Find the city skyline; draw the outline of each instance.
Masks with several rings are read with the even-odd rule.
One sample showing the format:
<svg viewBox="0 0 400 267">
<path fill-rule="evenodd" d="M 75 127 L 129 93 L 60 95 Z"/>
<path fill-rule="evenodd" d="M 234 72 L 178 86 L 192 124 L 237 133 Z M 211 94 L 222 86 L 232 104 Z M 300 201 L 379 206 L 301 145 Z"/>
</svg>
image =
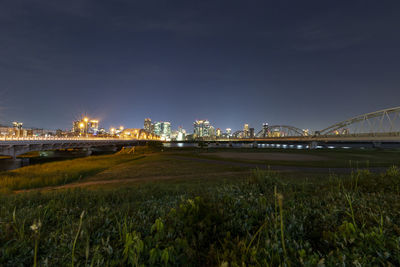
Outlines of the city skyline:
<svg viewBox="0 0 400 267">
<path fill-rule="evenodd" d="M 176 128 L 192 129 L 193 121 L 206 118 L 219 128 L 241 129 L 246 122 L 258 131 L 263 123 L 292 125 L 303 129 L 318 130 L 350 117 L 399 105 L 400 37 L 398 33 L 400 3 L 392 1 L 378 4 L 371 1 L 362 1 L 322 3 L 318 1 L 255 2 L 250 4 L 242 1 L 204 1 L 197 3 L 182 1 L 166 2 L 158 1 L 133 3 L 128 1 L 96 2 L 88 0 L 61 2 L 20 0 L 0 4 L 1 57 L 0 66 L 0 124 L 10 124 L 14 121 L 24 122 L 24 126 L 51 129 L 67 129 L 80 114 L 92 114 L 107 128 L 122 125 L 138 128 L 143 128 L 143 118 L 155 118 L 159 121 L 169 121 Z"/>
</svg>

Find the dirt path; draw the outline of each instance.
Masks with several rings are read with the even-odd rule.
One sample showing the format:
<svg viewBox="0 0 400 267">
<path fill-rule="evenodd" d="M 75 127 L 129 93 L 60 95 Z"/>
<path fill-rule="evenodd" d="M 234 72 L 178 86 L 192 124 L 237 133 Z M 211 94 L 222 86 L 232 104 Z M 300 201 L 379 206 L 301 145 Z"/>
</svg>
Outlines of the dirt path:
<svg viewBox="0 0 400 267">
<path fill-rule="evenodd" d="M 77 182 L 64 185 L 57 186 L 53 186 L 38 188 L 31 189 L 19 190 L 14 191 L 16 194 L 23 193 L 35 191 L 50 191 L 63 189 L 67 189 L 81 187 L 93 186 L 97 185 L 118 184 L 118 183 L 122 184 L 134 182 L 142 182 L 162 180 L 182 179 L 187 178 L 191 179 L 194 178 L 202 178 L 202 174 L 193 174 L 187 175 L 188 174 L 184 175 L 160 176 L 152 176 L 140 178 L 133 178 L 121 179 L 107 180 L 89 181 Z M 212 177 L 225 176 L 241 174 L 250 174 L 250 170 L 246 171 L 226 172 L 206 173 L 207 178 Z"/>
</svg>

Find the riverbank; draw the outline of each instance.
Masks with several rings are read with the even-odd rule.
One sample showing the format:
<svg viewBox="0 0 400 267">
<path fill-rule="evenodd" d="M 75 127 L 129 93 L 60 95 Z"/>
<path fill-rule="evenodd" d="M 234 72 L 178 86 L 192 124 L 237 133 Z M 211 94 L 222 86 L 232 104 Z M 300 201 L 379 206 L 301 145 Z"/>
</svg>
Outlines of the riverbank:
<svg viewBox="0 0 400 267">
<path fill-rule="evenodd" d="M 264 151 L 238 150 L 233 151 L 207 150 L 189 150 L 185 149 L 152 153 L 147 153 L 145 148 L 138 149 L 136 154 L 119 154 L 88 157 L 38 164 L 0 173 L 0 185 L 3 191 L 27 189 L 65 185 L 73 182 L 90 180 L 119 179 L 123 177 L 131 179 L 171 175 L 181 175 L 194 174 L 201 177 L 210 172 L 218 172 L 222 170 L 226 172 L 239 171 L 248 171 L 252 169 L 267 169 L 292 173 L 298 176 L 311 176 L 323 173 L 350 174 L 358 169 L 367 169 L 375 173 L 384 172 L 389 166 L 400 165 L 400 155 L 395 151 L 306 151 L 288 150 L 282 151 L 270 150 Z"/>
<path fill-rule="evenodd" d="M 192 161 L 186 153 L 183 159 L 177 159 L 176 153 L 143 153 L 139 155 L 118 155 L 98 156 L 26 167 L 10 172 L 21 182 L 8 185 L 9 190 L 0 194 L 0 261 L 4 266 L 31 265 L 36 254 L 39 265 L 91 265 L 95 266 L 114 265 L 223 266 L 250 265 L 254 266 L 303 265 L 351 265 L 356 263 L 362 266 L 381 265 L 396 266 L 400 264 L 399 246 L 400 242 L 400 172 L 398 168 L 392 167 L 380 173 L 354 170 L 351 174 L 303 173 L 295 172 L 279 173 L 268 170 L 252 170 L 227 159 L 226 164 L 199 161 L 197 155 L 192 154 Z"/>
</svg>

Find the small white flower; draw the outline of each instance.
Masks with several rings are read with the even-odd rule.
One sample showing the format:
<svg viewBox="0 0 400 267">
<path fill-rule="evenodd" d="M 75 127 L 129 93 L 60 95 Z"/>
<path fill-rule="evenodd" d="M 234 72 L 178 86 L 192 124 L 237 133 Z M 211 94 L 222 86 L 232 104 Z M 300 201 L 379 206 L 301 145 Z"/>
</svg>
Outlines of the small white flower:
<svg viewBox="0 0 400 267">
<path fill-rule="evenodd" d="M 38 229 L 38 226 L 35 224 L 34 224 L 30 226 L 31 230 L 35 231 L 35 233 Z"/>
<path fill-rule="evenodd" d="M 41 220 L 40 222 L 40 218 L 38 222 L 35 221 L 33 225 L 30 226 L 31 230 L 35 232 L 38 232 L 42 225 Z"/>
</svg>

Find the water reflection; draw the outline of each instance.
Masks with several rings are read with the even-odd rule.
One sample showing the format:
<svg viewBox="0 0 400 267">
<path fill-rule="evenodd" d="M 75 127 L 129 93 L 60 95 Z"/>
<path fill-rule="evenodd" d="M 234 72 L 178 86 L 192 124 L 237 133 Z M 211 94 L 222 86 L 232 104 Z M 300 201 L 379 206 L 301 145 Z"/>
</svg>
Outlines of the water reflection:
<svg viewBox="0 0 400 267">
<path fill-rule="evenodd" d="M 0 162 L 0 171 L 4 171 L 16 169 L 21 167 L 28 166 L 29 164 L 29 159 L 27 158 L 20 158 L 14 159 L 16 160 L 9 158 L 11 159 L 1 159 Z"/>
<path fill-rule="evenodd" d="M 58 161 L 77 158 L 90 156 L 91 155 L 100 155 L 113 153 L 114 152 L 104 151 L 93 152 L 85 150 L 73 150 L 71 151 L 43 151 L 39 152 L 38 156 L 28 158 L 6 159 L 0 159 L 0 171 L 5 171 L 12 170 L 23 167 L 31 165 L 49 162 Z"/>
<path fill-rule="evenodd" d="M 253 143 L 227 143 L 223 142 L 225 143 L 207 143 L 203 144 L 204 147 L 213 148 L 254 148 L 255 144 Z M 307 149 L 310 147 L 307 145 L 279 144 L 269 144 L 261 143 L 263 144 L 258 143 L 256 148 L 280 148 L 287 149 L 291 148 L 291 149 L 295 148 L 300 149 Z M 179 142 L 175 143 L 164 143 L 163 146 L 167 148 L 191 148 L 195 147 L 196 148 L 200 147 L 199 143 L 190 143 Z"/>
</svg>

